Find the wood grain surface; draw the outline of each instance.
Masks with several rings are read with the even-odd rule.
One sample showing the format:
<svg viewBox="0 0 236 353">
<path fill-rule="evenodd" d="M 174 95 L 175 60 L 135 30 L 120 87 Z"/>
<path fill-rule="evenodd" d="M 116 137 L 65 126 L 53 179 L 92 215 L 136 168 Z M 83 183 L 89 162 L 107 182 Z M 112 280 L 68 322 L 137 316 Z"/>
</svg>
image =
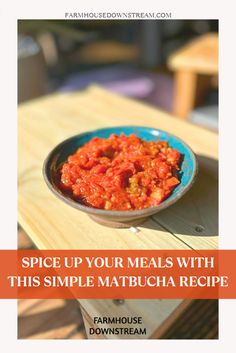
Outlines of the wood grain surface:
<svg viewBox="0 0 236 353">
<path fill-rule="evenodd" d="M 94 317 L 127 317 L 131 318 L 134 317 L 142 317 L 142 323 L 137 325 L 119 324 L 99 324 L 97 327 L 104 328 L 117 328 L 134 327 L 140 329 L 146 329 L 146 333 L 142 335 L 134 334 L 136 335 L 123 335 L 123 338 L 130 339 L 147 339 L 154 333 L 155 329 L 163 324 L 169 318 L 171 314 L 183 301 L 179 299 L 174 300 L 125 300 L 123 304 L 116 304 L 116 301 L 108 300 L 98 300 L 94 301 L 86 300 L 80 300 L 80 304 L 82 305 L 82 314 L 84 310 L 88 315 L 90 319 L 86 328 L 87 334 L 89 334 L 88 327 L 96 327 L 93 320 Z M 107 334 L 105 338 L 114 339 L 118 336 L 111 334 Z M 185 301 L 184 307 L 186 308 L 189 305 L 190 301 Z M 182 307 L 180 312 L 183 312 Z"/>
<path fill-rule="evenodd" d="M 217 134 L 179 120 L 166 113 L 133 100 L 115 95 L 97 86 L 93 86 L 84 91 L 71 94 L 56 94 L 22 104 L 19 109 L 19 156 L 18 160 L 19 172 L 18 200 L 19 204 L 19 222 L 31 238 L 38 248 L 45 249 L 200 249 L 212 249 L 217 248 L 217 204 L 218 200 L 217 191 Z M 129 229 L 111 229 L 95 223 L 85 214 L 65 204 L 56 198 L 48 189 L 43 179 L 42 172 L 43 161 L 54 146 L 66 138 L 88 130 L 117 125 L 136 125 L 153 127 L 165 130 L 178 136 L 191 146 L 196 154 L 199 161 L 199 174 L 195 185 L 183 198 L 170 208 L 152 217 L 136 229 L 138 233 L 134 233 Z M 82 304 L 91 319 L 96 313 L 111 316 L 117 314 L 139 314 L 144 316 L 149 336 L 163 323 L 168 328 L 168 320 L 171 314 L 179 305 L 183 301 L 175 300 L 126 300 L 123 306 L 115 307 L 112 300 L 83 300 Z"/>
<path fill-rule="evenodd" d="M 163 112 L 132 100 L 115 95 L 104 90 L 99 87 L 93 86 L 85 91 L 73 94 L 58 94 L 35 100 L 21 105 L 19 111 L 19 222 L 40 249 L 140 249 L 217 248 L 217 135 L 212 132 L 178 120 Z M 138 228 L 139 232 L 135 234 L 128 229 L 112 229 L 96 224 L 85 214 L 65 204 L 56 198 L 48 189 L 43 179 L 42 172 L 43 161 L 52 148 L 67 137 L 89 130 L 101 127 L 128 124 L 142 125 L 159 128 L 175 134 L 180 137 L 192 147 L 200 162 L 200 170 L 197 182 L 191 191 L 180 201 L 175 205 L 153 217 Z M 205 230 L 201 232 L 196 232 L 197 227 Z"/>
</svg>

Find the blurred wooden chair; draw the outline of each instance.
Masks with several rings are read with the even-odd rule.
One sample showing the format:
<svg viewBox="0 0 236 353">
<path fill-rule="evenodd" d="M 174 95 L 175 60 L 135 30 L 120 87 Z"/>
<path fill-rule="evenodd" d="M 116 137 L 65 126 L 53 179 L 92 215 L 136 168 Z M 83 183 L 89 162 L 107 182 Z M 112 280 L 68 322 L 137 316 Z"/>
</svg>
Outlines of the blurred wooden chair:
<svg viewBox="0 0 236 353">
<path fill-rule="evenodd" d="M 173 110 L 173 114 L 183 119 L 188 119 L 193 108 L 197 105 L 201 105 L 209 87 L 218 85 L 218 33 L 207 33 L 194 40 L 170 56 L 168 62 L 168 67 L 175 72 L 175 89 Z"/>
</svg>

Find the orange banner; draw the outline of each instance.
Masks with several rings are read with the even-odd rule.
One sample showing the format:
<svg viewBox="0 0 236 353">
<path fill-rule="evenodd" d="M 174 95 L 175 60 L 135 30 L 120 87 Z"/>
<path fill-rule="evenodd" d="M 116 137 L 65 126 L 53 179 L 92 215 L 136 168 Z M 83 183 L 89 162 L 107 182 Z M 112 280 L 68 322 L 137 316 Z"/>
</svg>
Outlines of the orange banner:
<svg viewBox="0 0 236 353">
<path fill-rule="evenodd" d="M 77 250 L 0 250 L 0 298 L 57 298 L 100 299 L 132 299 L 185 298 L 200 299 L 205 298 L 209 299 L 218 298 L 236 298 L 236 250 L 203 250 L 199 251 L 189 250 Z"/>
</svg>

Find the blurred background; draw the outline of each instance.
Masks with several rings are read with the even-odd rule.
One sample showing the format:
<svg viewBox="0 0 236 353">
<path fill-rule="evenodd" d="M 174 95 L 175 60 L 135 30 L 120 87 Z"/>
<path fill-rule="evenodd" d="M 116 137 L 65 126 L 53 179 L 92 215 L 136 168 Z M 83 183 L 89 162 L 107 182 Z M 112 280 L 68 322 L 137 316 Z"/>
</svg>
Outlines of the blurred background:
<svg viewBox="0 0 236 353">
<path fill-rule="evenodd" d="M 218 20 L 134 20 L 130 21 L 86 20 L 19 20 L 18 25 L 18 99 L 19 103 L 53 92 L 70 92 L 83 89 L 92 84 L 96 83 L 111 91 L 146 102 L 171 113 L 180 118 L 189 120 L 195 123 L 217 131 L 218 117 Z"/>
<path fill-rule="evenodd" d="M 217 132 L 218 126 L 218 20 L 139 20 L 125 21 L 87 20 L 19 20 L 18 25 L 18 102 L 22 103 L 52 93 L 64 94 L 85 89 L 90 85 L 97 84 L 113 92 L 139 100 L 171 113 L 178 119 L 186 120 Z M 22 300 L 18 300 L 18 338 L 23 339 L 37 338 L 46 339 L 85 339 L 86 335 L 81 313 L 76 300 Z M 173 339 L 180 338 L 218 338 L 218 300 L 202 300 L 194 302 L 190 309 L 180 317 L 163 338 Z M 35 246 L 20 226 L 18 232 L 18 249 L 31 249 Z"/>
</svg>

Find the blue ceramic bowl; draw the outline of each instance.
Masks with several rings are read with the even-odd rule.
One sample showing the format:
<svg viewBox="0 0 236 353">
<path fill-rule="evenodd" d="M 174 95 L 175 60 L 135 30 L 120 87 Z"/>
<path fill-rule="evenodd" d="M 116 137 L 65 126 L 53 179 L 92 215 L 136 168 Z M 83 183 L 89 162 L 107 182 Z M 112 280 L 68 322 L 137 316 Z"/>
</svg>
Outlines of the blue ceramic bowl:
<svg viewBox="0 0 236 353">
<path fill-rule="evenodd" d="M 50 152 L 43 165 L 43 173 L 45 181 L 51 191 L 61 200 L 73 207 L 90 215 L 96 221 L 105 225 L 116 227 L 129 227 L 138 224 L 148 217 L 168 207 L 173 204 L 178 200 L 189 190 L 193 183 L 197 172 L 197 162 L 194 153 L 187 144 L 177 137 L 164 131 L 153 128 L 134 126 L 120 126 L 118 127 L 104 128 L 83 133 L 69 138 L 58 145 Z M 69 155 L 73 154 L 76 150 L 94 137 L 108 138 L 113 133 L 119 135 L 123 132 L 126 136 L 134 133 L 145 141 L 160 140 L 164 140 L 168 142 L 171 147 L 177 149 L 182 155 L 181 174 L 180 172 L 181 182 L 174 190 L 170 196 L 159 205 L 140 210 L 126 211 L 113 211 L 98 209 L 86 206 L 75 201 L 71 198 L 58 187 L 58 170 L 62 163 L 66 161 Z"/>
</svg>

